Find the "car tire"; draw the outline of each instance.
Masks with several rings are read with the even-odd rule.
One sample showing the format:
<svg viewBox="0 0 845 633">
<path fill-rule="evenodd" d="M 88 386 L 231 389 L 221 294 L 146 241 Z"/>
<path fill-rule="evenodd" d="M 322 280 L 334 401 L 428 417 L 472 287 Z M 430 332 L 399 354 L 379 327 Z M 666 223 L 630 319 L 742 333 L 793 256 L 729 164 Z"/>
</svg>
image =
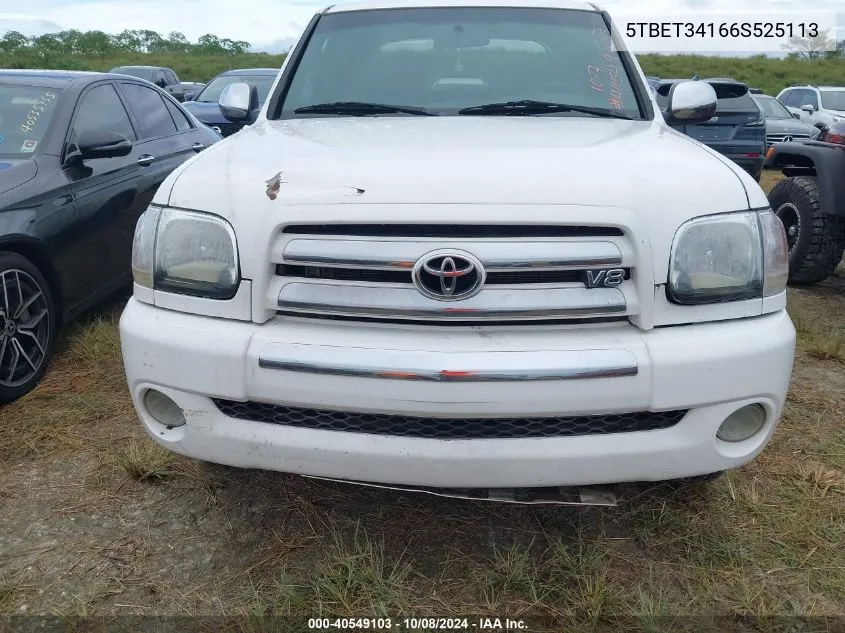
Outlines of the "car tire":
<svg viewBox="0 0 845 633">
<path fill-rule="evenodd" d="M 818 182 L 815 177 L 798 176 L 786 178 L 773 187 L 768 196 L 771 207 L 783 223 L 786 231 L 789 250 L 789 283 L 795 285 L 810 285 L 823 281 L 838 267 L 845 251 L 845 218 L 824 213 L 820 209 Z"/>
<path fill-rule="evenodd" d="M 33 390 L 38 384 L 46 371 L 54 352 L 58 327 L 58 314 L 50 287 L 40 270 L 28 259 L 16 253 L 0 250 L 0 404 L 8 403 L 18 399 Z"/>
</svg>

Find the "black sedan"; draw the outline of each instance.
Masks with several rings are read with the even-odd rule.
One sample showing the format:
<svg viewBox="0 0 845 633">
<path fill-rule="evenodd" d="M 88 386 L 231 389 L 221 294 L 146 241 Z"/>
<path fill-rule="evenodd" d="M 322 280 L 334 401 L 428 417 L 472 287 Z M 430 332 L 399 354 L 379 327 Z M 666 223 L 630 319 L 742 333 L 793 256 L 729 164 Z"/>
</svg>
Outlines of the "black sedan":
<svg viewBox="0 0 845 633">
<path fill-rule="evenodd" d="M 59 326 L 131 281 L 130 259 L 135 224 L 164 179 L 181 164 L 220 138 L 162 90 L 147 81 L 119 75 L 57 71 L 0 71 L 0 403 L 15 400 L 37 386 L 51 359 Z"/>
</svg>

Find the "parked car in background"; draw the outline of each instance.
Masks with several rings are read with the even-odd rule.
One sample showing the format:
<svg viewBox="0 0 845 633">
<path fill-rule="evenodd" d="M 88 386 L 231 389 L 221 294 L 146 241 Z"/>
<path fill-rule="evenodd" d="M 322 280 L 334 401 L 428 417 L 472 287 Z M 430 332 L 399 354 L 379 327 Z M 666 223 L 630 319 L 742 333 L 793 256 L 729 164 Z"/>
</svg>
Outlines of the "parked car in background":
<svg viewBox="0 0 845 633">
<path fill-rule="evenodd" d="M 736 162 L 757 180 L 760 180 L 765 161 L 766 141 L 766 123 L 760 109 L 749 92 L 747 85 L 728 78 L 707 78 L 699 81 L 706 81 L 715 89 L 718 99 L 716 114 L 708 122 L 691 125 L 685 124 L 673 124 L 672 127 L 705 144 Z M 666 79 L 661 81 L 656 91 L 656 97 L 661 110 L 667 107 L 669 91 L 672 85 L 681 81 L 680 79 Z"/>
<path fill-rule="evenodd" d="M 783 90 L 777 95 L 777 99 L 792 112 L 797 113 L 801 120 L 820 128 L 845 120 L 845 87 L 804 85 L 802 86 L 791 86 Z"/>
<path fill-rule="evenodd" d="M 590 3 L 570 0 L 373 0 L 335 4 L 314 16 L 256 121 L 169 177 L 138 224 L 133 259 L 136 285 L 119 323 L 128 389 L 145 431 L 164 448 L 207 461 L 355 481 L 437 488 L 533 488 L 711 476 L 754 459 L 772 437 L 784 406 L 795 352 L 795 330 L 786 311 L 786 252 L 784 232 L 759 185 L 735 163 L 665 125 L 706 123 L 717 110 L 717 92 L 705 81 L 677 83 L 662 117 L 639 66 L 605 13 Z M 221 95 L 221 109 L 234 120 L 245 120 L 255 108 L 252 87 L 236 82 Z"/>
<path fill-rule="evenodd" d="M 234 83 L 243 82 L 255 88 L 257 92 L 257 108 L 263 105 L 278 74 L 280 69 L 266 68 L 252 68 L 226 71 L 213 78 L 199 93 L 186 95 L 185 108 L 194 114 L 200 121 L 219 132 L 224 137 L 230 136 L 244 127 L 245 122 L 231 122 L 223 116 L 218 103 L 223 90 Z"/>
<path fill-rule="evenodd" d="M 58 71 L 0 70 L 0 403 L 16 399 L 35 387 L 46 369 L 53 351 L 58 327 L 130 280 L 130 258 L 135 224 L 165 178 L 179 165 L 219 139 L 167 94 L 151 83 L 123 75 Z"/>
<path fill-rule="evenodd" d="M 189 92 L 196 93 L 204 87 L 203 83 L 181 81 L 173 69 L 165 67 L 147 66 L 121 66 L 111 69 L 109 73 L 122 74 L 137 77 L 151 82 L 163 89 L 180 102 L 184 101 L 185 94 Z"/>
<path fill-rule="evenodd" d="M 767 95 L 753 95 L 752 98 L 762 112 L 765 119 L 766 133 L 766 142 L 767 150 L 773 143 L 786 142 L 794 140 L 803 140 L 816 138 L 820 132 L 819 128 L 800 120 L 797 114 L 793 114 L 774 97 Z"/>
<path fill-rule="evenodd" d="M 817 140 L 838 145 L 845 145 L 845 119 L 826 127 L 820 131 Z"/>
</svg>

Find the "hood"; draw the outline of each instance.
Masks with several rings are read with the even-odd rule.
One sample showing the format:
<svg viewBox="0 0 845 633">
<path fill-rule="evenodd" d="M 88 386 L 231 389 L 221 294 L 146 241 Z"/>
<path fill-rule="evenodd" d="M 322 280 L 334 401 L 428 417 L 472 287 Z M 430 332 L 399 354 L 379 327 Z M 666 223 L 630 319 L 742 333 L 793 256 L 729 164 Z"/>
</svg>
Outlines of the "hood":
<svg viewBox="0 0 845 633">
<path fill-rule="evenodd" d="M 242 240 L 260 240 L 274 224 L 287 221 L 335 221 L 340 213 L 348 222 L 389 221 L 395 218 L 407 222 L 451 222 L 458 212 L 461 222 L 486 224 L 514 220 L 507 206 L 520 205 L 520 220 L 540 222 L 555 218 L 572 218 L 589 224 L 590 207 L 617 208 L 624 217 L 635 217 L 651 240 L 669 243 L 681 222 L 697 215 L 747 209 L 750 201 L 737 166 L 712 150 L 658 122 L 566 117 L 466 117 L 338 117 L 259 122 L 199 153 L 168 178 L 155 197 L 158 203 L 215 213 L 228 218 Z M 752 181 L 753 205 L 767 205 L 763 192 Z M 461 204 L 460 209 L 433 205 Z"/>
<path fill-rule="evenodd" d="M 222 114 L 217 102 L 203 102 L 189 101 L 182 104 L 185 108 L 195 116 L 203 123 L 212 124 L 227 123 L 228 121 Z"/>
<path fill-rule="evenodd" d="M 30 181 L 37 175 L 37 165 L 35 161 L 30 159 L 6 159 L 0 158 L 0 194 L 5 193 Z M 0 206 L 2 206 L 2 200 L 0 200 Z"/>
<path fill-rule="evenodd" d="M 778 119 L 766 118 L 766 131 L 771 134 L 790 133 L 800 133 L 804 134 L 808 133 L 813 134 L 817 128 L 809 124 L 793 118 L 789 119 Z"/>
</svg>

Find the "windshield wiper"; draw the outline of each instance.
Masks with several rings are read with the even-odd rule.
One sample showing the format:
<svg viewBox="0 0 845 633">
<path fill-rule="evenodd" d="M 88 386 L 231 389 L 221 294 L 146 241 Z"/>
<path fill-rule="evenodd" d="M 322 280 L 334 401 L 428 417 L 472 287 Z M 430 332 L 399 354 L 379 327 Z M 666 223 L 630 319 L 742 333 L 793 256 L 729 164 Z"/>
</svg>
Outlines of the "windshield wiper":
<svg viewBox="0 0 845 633">
<path fill-rule="evenodd" d="M 538 114 L 561 112 L 574 112 L 587 114 L 600 117 L 615 118 L 629 120 L 633 120 L 632 116 L 615 110 L 552 102 L 529 100 L 520 100 L 496 103 L 492 103 L 464 108 L 457 112 L 461 115 L 499 115 L 528 116 Z"/>
<path fill-rule="evenodd" d="M 422 107 L 396 105 L 362 102 L 332 102 L 306 106 L 295 109 L 294 114 L 304 114 L 308 113 L 321 114 L 347 114 L 361 116 L 376 114 L 401 113 L 426 116 L 438 116 Z"/>
</svg>

